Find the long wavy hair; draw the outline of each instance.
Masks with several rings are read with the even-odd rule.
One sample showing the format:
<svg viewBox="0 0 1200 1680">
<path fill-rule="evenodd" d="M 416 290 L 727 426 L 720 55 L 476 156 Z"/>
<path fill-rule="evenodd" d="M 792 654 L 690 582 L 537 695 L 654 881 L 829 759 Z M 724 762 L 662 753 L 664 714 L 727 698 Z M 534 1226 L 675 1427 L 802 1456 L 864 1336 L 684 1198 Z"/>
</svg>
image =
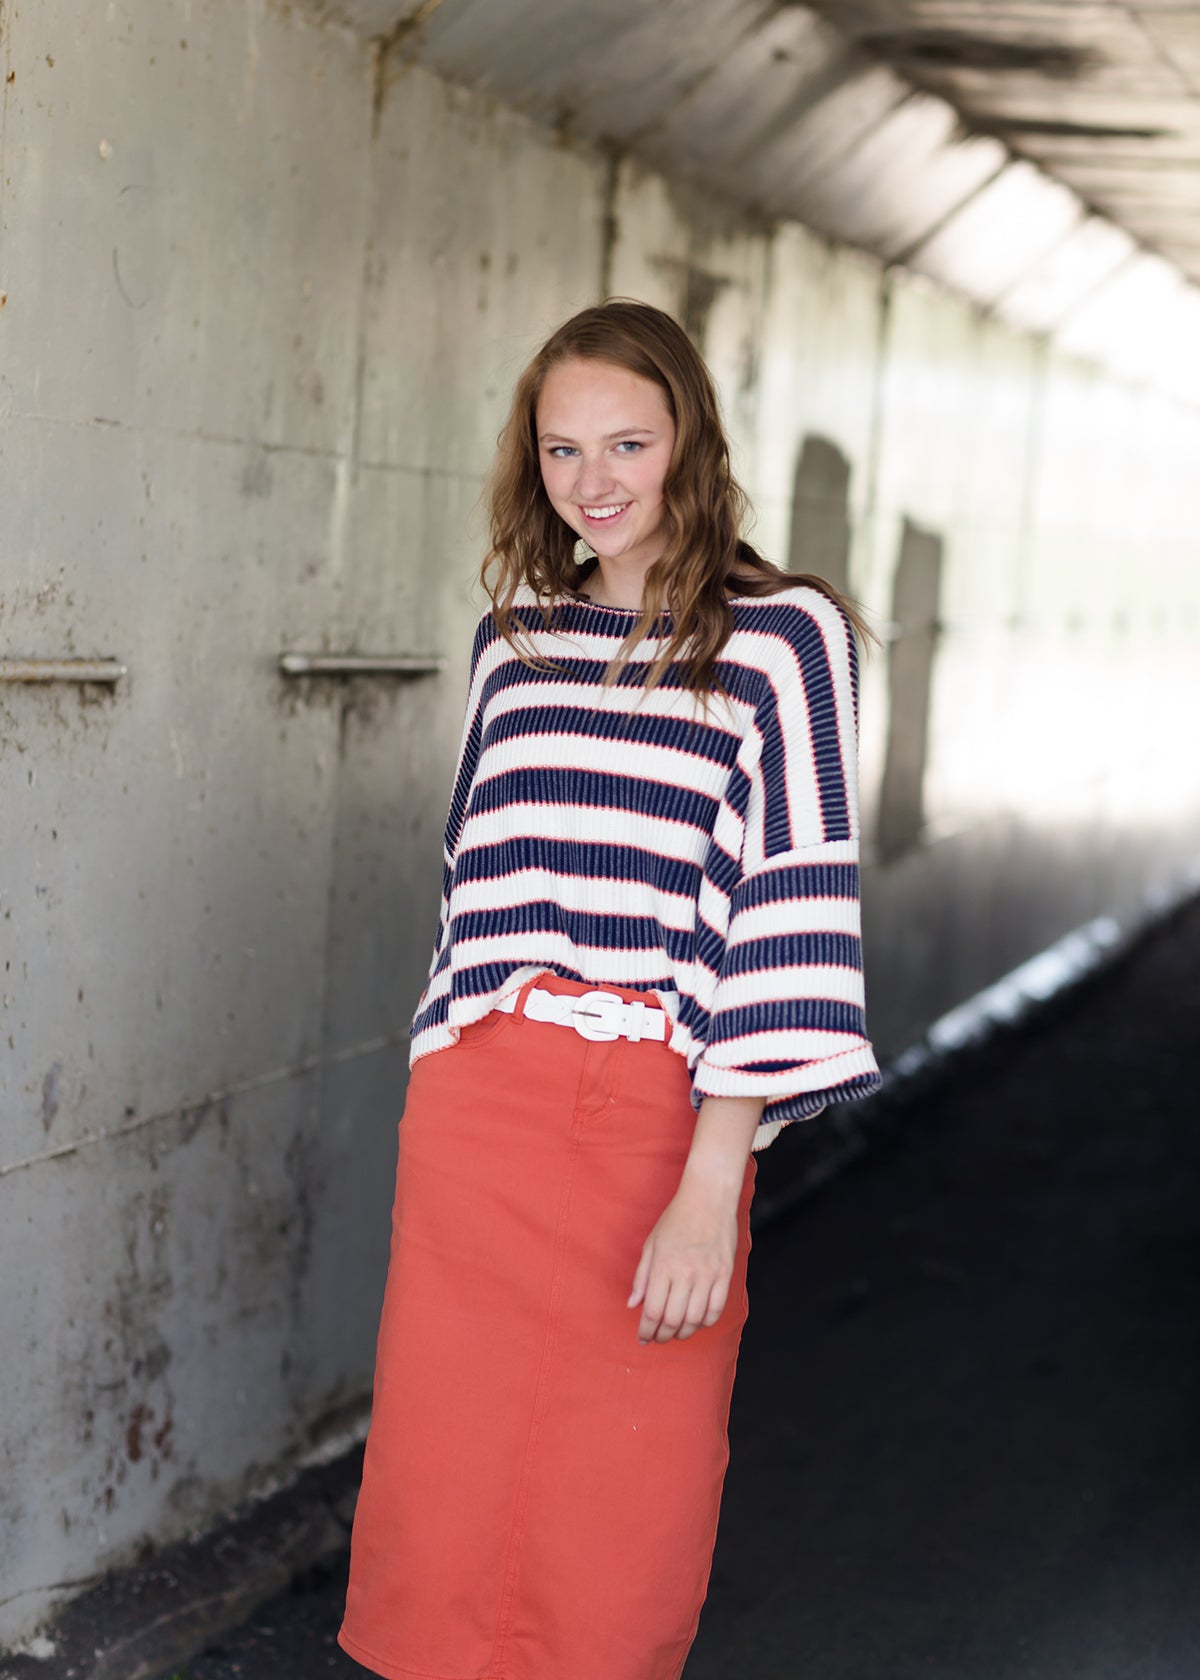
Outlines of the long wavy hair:
<svg viewBox="0 0 1200 1680">
<path fill-rule="evenodd" d="M 581 565 L 576 558 L 577 534 L 553 508 L 542 482 L 535 415 L 544 380 L 554 366 L 571 359 L 596 360 L 620 367 L 655 383 L 663 392 L 675 425 L 675 440 L 664 485 L 661 529 L 664 551 L 646 572 L 641 613 L 610 665 L 605 682 L 615 682 L 640 640 L 652 634 L 664 643 L 644 676 L 648 689 L 678 660 L 681 683 L 700 696 L 723 691 L 714 668 L 734 625 L 728 593 L 763 597 L 805 584 L 837 603 L 860 635 L 875 640 L 859 609 L 821 577 L 784 572 L 761 556 L 740 534 L 749 511 L 748 498 L 735 479 L 714 385 L 703 360 L 682 327 L 667 313 L 639 301 L 615 298 L 577 313 L 552 334 L 519 377 L 489 484 L 490 545 L 480 573 L 497 628 L 527 665 L 554 666 L 520 641 L 523 627 L 513 611 L 514 596 L 522 581 L 538 596 L 547 629 L 560 602 L 577 597 L 598 563 L 594 556 Z"/>
</svg>

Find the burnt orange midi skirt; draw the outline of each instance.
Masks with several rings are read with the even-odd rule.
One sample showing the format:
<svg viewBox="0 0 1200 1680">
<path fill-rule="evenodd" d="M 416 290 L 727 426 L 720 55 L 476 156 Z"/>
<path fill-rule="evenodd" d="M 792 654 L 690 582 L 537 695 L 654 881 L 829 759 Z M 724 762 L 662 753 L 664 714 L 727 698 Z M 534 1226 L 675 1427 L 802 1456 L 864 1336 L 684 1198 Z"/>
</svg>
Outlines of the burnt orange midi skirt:
<svg viewBox="0 0 1200 1680">
<path fill-rule="evenodd" d="M 638 1345 L 639 1310 L 625 1306 L 644 1241 L 678 1186 L 695 1123 L 685 1061 L 659 1041 L 588 1041 L 568 1027 L 523 1017 L 525 986 L 513 1014 L 495 1011 L 413 1066 L 402 1122 L 391 1253 L 378 1345 L 372 1418 L 352 1539 L 351 1573 L 340 1643 L 352 1658 L 390 1680 L 677 1680 L 692 1642 L 707 1586 L 727 1458 L 727 1423 L 739 1340 L 747 1309 L 745 1281 L 754 1162 L 746 1163 L 734 1280 L 720 1321 L 686 1340 Z M 594 988 L 544 973 L 532 984 L 579 994 Z M 608 987 L 629 1001 L 654 995 Z"/>
</svg>

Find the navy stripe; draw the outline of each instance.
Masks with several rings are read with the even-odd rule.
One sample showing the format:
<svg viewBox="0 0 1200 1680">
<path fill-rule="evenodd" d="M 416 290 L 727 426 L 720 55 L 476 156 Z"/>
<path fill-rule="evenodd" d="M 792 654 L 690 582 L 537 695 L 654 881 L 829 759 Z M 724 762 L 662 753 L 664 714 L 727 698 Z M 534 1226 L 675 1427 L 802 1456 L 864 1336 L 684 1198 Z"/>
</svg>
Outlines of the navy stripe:
<svg viewBox="0 0 1200 1680">
<path fill-rule="evenodd" d="M 790 1061 L 765 1061 L 748 1061 L 742 1065 L 745 1071 L 752 1072 L 757 1075 L 768 1076 L 779 1073 L 787 1073 L 793 1070 L 795 1064 Z M 845 1083 L 850 1084 L 849 1078 Z"/>
<path fill-rule="evenodd" d="M 694 790 L 637 777 L 573 767 L 542 766 L 533 768 L 519 767 L 482 780 L 473 788 L 468 808 L 468 817 L 504 809 L 515 804 L 563 805 L 628 811 L 645 817 L 678 822 L 711 833 L 719 801 Z"/>
<path fill-rule="evenodd" d="M 442 995 L 425 1007 L 418 1009 L 410 1028 L 410 1038 L 415 1041 L 423 1033 L 433 1028 L 443 1026 L 448 1016 L 448 995 Z"/>
<path fill-rule="evenodd" d="M 444 835 L 445 850 L 453 857 L 461 833 L 469 791 L 477 769 L 484 713 L 481 698 L 477 704 L 463 743 L 459 766 L 456 773 Z M 489 645 L 498 639 L 499 634 L 489 613 L 479 620 L 474 637 L 470 665 L 470 695 L 482 654 Z"/>
<path fill-rule="evenodd" d="M 631 614 L 621 609 L 605 608 L 602 603 L 581 604 L 564 600 L 556 605 L 551 618 L 550 629 L 582 633 L 604 633 L 614 635 L 619 642 L 624 640 L 636 621 Z M 515 609 L 523 622 L 531 629 L 542 627 L 542 615 L 537 607 Z M 668 612 L 664 612 L 663 622 L 669 636 L 673 627 L 673 616 Z"/>
<path fill-rule="evenodd" d="M 568 654 L 557 648 L 544 646 L 538 649 L 553 662 L 548 670 L 536 669 L 514 660 L 496 666 L 482 683 L 480 693 L 486 707 L 497 695 L 522 687 L 580 685 L 602 692 L 604 678 L 611 660 L 590 658 L 580 654 Z M 750 707 L 757 706 L 769 685 L 763 673 L 757 666 L 718 660 L 714 669 L 732 699 Z M 625 689 L 643 689 L 648 665 L 633 661 L 624 667 L 617 678 L 616 686 Z M 666 693 L 684 687 L 680 672 L 668 669 L 659 680 L 657 687 Z M 699 727 L 718 728 L 715 722 L 703 722 L 701 713 L 694 720 Z"/>
<path fill-rule="evenodd" d="M 840 1082 L 833 1080 L 829 1086 L 814 1092 L 806 1092 L 768 1102 L 763 1109 L 762 1124 L 799 1119 L 818 1113 L 830 1103 L 839 1103 L 868 1095 L 877 1090 L 880 1084 L 880 1075 L 874 1071 L 862 1073 Z"/>
<path fill-rule="evenodd" d="M 764 785 L 763 846 L 767 857 L 796 849 L 791 822 L 791 811 L 786 798 L 770 799 L 769 790 L 775 785 L 787 787 L 786 770 L 787 748 L 774 694 L 758 708 L 755 722 L 763 744 L 758 772 Z M 792 741 L 793 750 L 806 751 L 803 743 Z"/>
<path fill-rule="evenodd" d="M 803 1119 L 820 1113 L 833 1098 L 828 1092 L 816 1092 L 765 1105 L 761 1125 L 768 1125 L 775 1121 L 790 1121 Z"/>
<path fill-rule="evenodd" d="M 794 721 L 780 715 L 776 696 L 762 705 L 759 723 L 764 742 L 761 772 L 766 785 L 784 785 L 787 752 L 808 752 L 814 761 L 822 815 L 823 837 L 826 841 L 850 837 L 850 819 L 839 737 L 837 696 L 826 643 L 819 625 L 807 615 L 784 607 L 772 612 L 763 628 L 789 642 L 803 675 L 803 690 L 808 713 L 808 739 L 797 737 Z M 767 812 L 767 854 L 794 849 L 786 800 L 780 800 Z"/>
<path fill-rule="evenodd" d="M 739 911 L 771 904 L 785 904 L 790 901 L 819 899 L 857 901 L 859 894 L 859 871 L 856 863 L 813 863 L 776 866 L 749 877 L 738 885 L 733 895 L 734 908 Z"/>
<path fill-rule="evenodd" d="M 824 839 L 830 841 L 850 838 L 851 830 L 847 791 L 839 737 L 837 698 L 828 650 L 823 633 L 815 621 L 806 616 L 801 620 L 800 633 L 793 642 L 804 677 L 804 686 L 808 703 L 810 732 L 813 740 L 822 808 Z"/>
<path fill-rule="evenodd" d="M 493 937 L 539 933 L 563 934 L 578 945 L 626 952 L 661 948 L 663 931 L 653 918 L 624 915 L 603 915 L 570 909 L 557 903 L 540 900 L 511 905 L 507 910 L 502 927 L 498 928 L 494 911 L 467 912 L 451 917 L 452 939 L 468 941 Z"/>
<path fill-rule="evenodd" d="M 483 690 L 485 699 L 524 683 L 582 683 L 600 690 L 608 666 L 626 632 L 615 639 L 607 658 L 591 658 L 541 634 L 541 617 L 534 608 L 531 622 L 519 614 L 536 637 L 538 650 L 553 662 L 553 669 L 543 672 L 514 660 L 497 667 L 486 680 Z M 769 686 L 761 667 L 724 656 L 715 661 L 714 674 L 733 700 L 752 706 L 758 705 Z M 642 688 L 646 674 L 654 656 L 645 661 L 637 660 L 626 665 L 618 677 L 618 687 Z M 666 692 L 684 687 L 683 674 L 677 665 L 663 673 L 657 686 Z M 570 631 L 595 632 L 600 628 L 590 623 L 590 610 L 580 609 L 588 617 L 567 627 Z M 767 627 L 754 625 L 756 630 Z"/>
<path fill-rule="evenodd" d="M 735 765 L 731 772 L 724 796 L 724 802 L 738 819 L 744 825 L 748 808 L 751 788 L 750 778 L 740 766 Z"/>
<path fill-rule="evenodd" d="M 726 952 L 726 942 L 707 922 L 704 918 L 697 916 L 695 953 L 697 961 L 701 963 L 713 974 L 719 974 Z"/>
<path fill-rule="evenodd" d="M 477 710 L 471 727 L 463 743 L 461 763 L 452 794 L 444 836 L 445 851 L 452 857 L 455 853 L 465 817 L 469 792 L 477 770 L 481 741 L 483 710 L 481 705 Z"/>
<path fill-rule="evenodd" d="M 601 713 L 583 706 L 542 706 L 518 707 L 499 713 L 487 723 L 483 741 L 487 747 L 526 736 L 571 734 L 600 741 L 643 743 L 675 750 L 724 766 L 732 765 L 740 745 L 736 735 L 693 719 L 658 716 L 636 712 Z"/>
<path fill-rule="evenodd" d="M 660 929 L 663 950 L 669 959 L 681 969 L 691 965 L 695 951 L 695 935 L 691 929 L 680 929 L 663 925 Z"/>
<path fill-rule="evenodd" d="M 452 995 L 455 999 L 475 998 L 500 992 L 510 977 L 518 968 L 530 966 L 526 963 L 509 962 L 468 965 L 457 971 Z M 537 964 L 538 969 L 569 979 L 577 980 L 581 978 L 575 971 L 557 961 L 538 958 Z M 669 977 L 660 976 L 646 980 L 639 980 L 634 988 L 639 990 L 674 991 L 674 981 Z"/>
<path fill-rule="evenodd" d="M 740 876 L 740 866 L 737 860 L 732 857 L 713 841 L 710 846 L 706 855 L 704 870 L 705 879 L 725 898 L 731 899 L 737 888 Z"/>
<path fill-rule="evenodd" d="M 763 1032 L 782 1031 L 825 1031 L 863 1037 L 863 1010 L 855 1005 L 821 997 L 801 997 L 766 1001 L 749 1006 L 740 1006 L 721 1011 L 711 1017 L 708 1038 L 708 1043 L 719 1043 Z"/>
<path fill-rule="evenodd" d="M 705 1042 L 709 1016 L 690 993 L 682 993 L 679 998 L 678 1019 L 688 1031 L 692 1038 L 702 1044 Z"/>
<path fill-rule="evenodd" d="M 728 946 L 721 971 L 724 976 L 742 975 L 793 966 L 832 966 L 858 969 L 861 958 L 860 940 L 852 934 L 812 931 L 794 931 Z"/>
<path fill-rule="evenodd" d="M 461 882 L 497 880 L 532 869 L 544 869 L 560 877 L 638 883 L 684 898 L 696 898 L 702 873 L 699 864 L 670 857 L 636 846 L 532 836 L 513 836 L 492 844 L 473 844 L 463 847 L 455 863 L 455 878 Z"/>
<path fill-rule="evenodd" d="M 558 904 L 543 900 L 513 906 L 500 929 L 489 912 L 464 913 L 451 918 L 451 938 L 464 948 L 472 941 L 515 935 L 554 934 L 567 938 L 574 946 L 613 952 L 661 951 L 669 961 L 679 964 L 690 963 L 693 955 L 693 935 L 689 930 L 665 927 L 649 917 L 611 916 L 569 910 Z M 515 960 L 510 969 L 523 965 Z"/>
</svg>

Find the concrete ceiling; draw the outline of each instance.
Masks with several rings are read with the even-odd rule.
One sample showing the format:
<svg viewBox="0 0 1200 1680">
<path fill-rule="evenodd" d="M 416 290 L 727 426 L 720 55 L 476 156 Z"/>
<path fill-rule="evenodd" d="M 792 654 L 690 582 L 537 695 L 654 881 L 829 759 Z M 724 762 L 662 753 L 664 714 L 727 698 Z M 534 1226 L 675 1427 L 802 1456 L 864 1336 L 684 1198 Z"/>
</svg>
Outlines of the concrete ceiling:
<svg viewBox="0 0 1200 1680">
<path fill-rule="evenodd" d="M 670 173 L 700 181 L 766 216 L 791 218 L 962 290 L 1021 327 L 1066 337 L 1082 354 L 1119 341 L 1131 374 L 1157 367 L 1180 331 L 1200 347 L 1200 279 L 1200 4 L 1179 0 L 754 0 L 302 0 L 312 12 L 388 42 L 397 55 L 480 90 L 575 138 L 628 152 Z"/>
<path fill-rule="evenodd" d="M 1177 0 L 826 0 L 816 7 L 853 41 L 915 84 L 947 99 L 975 132 L 991 133 L 1062 181 L 1148 247 L 1160 251 L 1194 279 L 1200 279 L 1200 5 Z"/>
</svg>

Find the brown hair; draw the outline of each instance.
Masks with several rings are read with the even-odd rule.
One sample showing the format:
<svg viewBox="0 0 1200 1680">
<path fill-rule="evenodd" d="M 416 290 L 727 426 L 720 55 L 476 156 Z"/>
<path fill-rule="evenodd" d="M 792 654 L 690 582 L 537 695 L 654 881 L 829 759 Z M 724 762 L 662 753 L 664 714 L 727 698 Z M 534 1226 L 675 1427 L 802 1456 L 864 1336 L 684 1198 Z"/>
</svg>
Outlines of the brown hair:
<svg viewBox="0 0 1200 1680">
<path fill-rule="evenodd" d="M 577 313 L 553 333 L 519 378 L 489 485 L 490 546 L 481 571 L 497 628 L 524 661 L 535 666 L 547 663 L 516 643 L 521 626 L 511 607 L 522 580 L 538 595 L 547 628 L 558 601 L 571 598 L 594 569 L 575 563 L 576 534 L 553 508 L 542 483 L 535 414 L 544 380 L 552 367 L 571 359 L 606 361 L 651 381 L 663 391 L 677 431 L 663 491 L 663 554 L 646 572 L 642 613 L 614 658 L 606 680 L 613 681 L 639 641 L 648 634 L 669 637 L 646 674 L 646 687 L 654 687 L 673 660 L 681 659 L 684 685 L 703 696 L 719 688 L 714 667 L 734 625 L 726 586 L 743 595 L 763 596 L 801 585 L 811 586 L 836 602 L 861 636 L 875 639 L 858 609 L 822 578 L 783 572 L 760 555 L 739 534 L 749 508 L 746 495 L 734 478 L 716 393 L 706 366 L 682 327 L 668 314 L 643 302 L 616 298 Z M 664 613 L 675 617 L 669 635 Z"/>
</svg>

